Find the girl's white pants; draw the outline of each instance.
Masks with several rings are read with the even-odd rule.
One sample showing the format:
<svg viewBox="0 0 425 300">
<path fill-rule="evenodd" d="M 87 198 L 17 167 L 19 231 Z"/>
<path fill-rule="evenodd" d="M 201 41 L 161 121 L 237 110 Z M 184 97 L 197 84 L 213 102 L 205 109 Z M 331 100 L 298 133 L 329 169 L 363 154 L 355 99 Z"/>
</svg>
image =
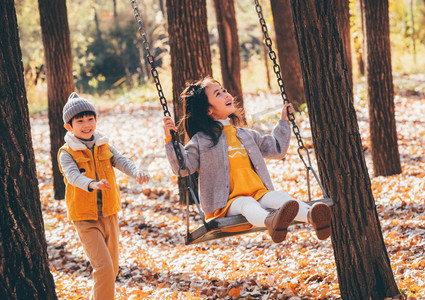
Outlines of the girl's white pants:
<svg viewBox="0 0 425 300">
<path fill-rule="evenodd" d="M 310 206 L 304 202 L 297 200 L 292 197 L 285 191 L 271 191 L 266 194 L 258 201 L 251 197 L 240 197 L 233 201 L 227 213 L 227 216 L 241 214 L 253 225 L 259 227 L 265 227 L 265 219 L 270 212 L 265 209 L 269 208 L 276 209 L 281 207 L 290 200 L 296 200 L 299 204 L 299 210 L 295 220 L 305 222 L 307 222 L 307 216 Z"/>
</svg>

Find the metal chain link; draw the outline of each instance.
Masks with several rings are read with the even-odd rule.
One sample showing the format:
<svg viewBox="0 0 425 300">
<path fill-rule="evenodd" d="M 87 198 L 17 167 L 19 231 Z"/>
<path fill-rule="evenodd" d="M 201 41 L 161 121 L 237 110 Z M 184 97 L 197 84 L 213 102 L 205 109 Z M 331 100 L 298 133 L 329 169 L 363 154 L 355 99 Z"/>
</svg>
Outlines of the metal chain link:
<svg viewBox="0 0 425 300">
<path fill-rule="evenodd" d="M 155 61 L 150 51 L 150 44 L 147 39 L 147 35 L 145 30 L 145 26 L 138 8 L 137 4 L 135 0 L 131 0 L 131 4 L 133 9 L 135 18 L 138 24 L 138 30 L 142 38 L 144 48 L 146 52 L 146 57 L 149 64 L 151 68 L 151 73 L 154 79 L 155 85 L 158 92 L 159 99 L 163 109 L 164 116 L 168 116 L 171 117 L 167 104 L 167 101 L 164 94 L 160 81 L 158 73 L 155 66 Z M 184 158 L 179 145 L 179 140 L 176 132 L 172 131 L 172 139 L 173 147 L 175 151 L 179 164 L 179 176 L 180 174 L 180 170 L 187 169 L 186 164 L 185 166 Z"/>
<path fill-rule="evenodd" d="M 147 60 L 151 68 L 151 73 L 154 79 L 155 85 L 158 92 L 159 99 L 163 109 L 164 116 L 168 116 L 171 117 L 167 104 L 160 81 L 158 73 L 155 66 L 155 61 L 150 51 L 150 46 L 145 29 L 144 23 L 142 19 L 137 5 L 136 0 L 130 0 L 134 13 L 135 18 L 138 24 L 138 30 L 142 38 Z M 200 207 L 199 201 L 196 196 L 193 190 L 193 184 L 191 179 L 190 172 L 188 168 L 185 163 L 184 157 L 180 148 L 180 144 L 177 132 L 171 131 L 172 139 L 172 143 L 179 165 L 179 169 L 178 171 L 179 177 L 184 178 L 181 174 L 181 170 L 186 170 L 189 175 L 188 178 L 188 184 L 185 184 L 187 190 L 192 197 L 196 205 L 201 217 L 203 223 L 206 229 L 208 227 L 204 215 Z M 187 233 L 189 236 L 189 222 L 187 218 Z M 188 213 L 187 217 L 190 215 Z M 186 204 L 189 206 L 189 203 Z"/>
<path fill-rule="evenodd" d="M 262 8 L 259 2 L 259 0 L 255 0 L 255 5 L 261 27 L 265 39 L 265 43 L 268 48 L 269 52 L 269 57 L 273 64 L 273 69 L 275 74 L 277 78 L 277 82 L 279 86 L 281 95 L 283 100 L 283 103 L 286 104 L 290 103 L 285 89 L 283 80 L 281 74 L 281 69 L 277 61 L 277 56 L 275 52 L 272 47 L 272 41 L 270 37 L 268 32 L 267 25 L 264 18 Z M 309 157 L 308 152 L 303 142 L 298 125 L 295 122 L 295 115 L 288 110 L 288 118 L 292 125 L 293 131 L 297 139 L 298 147 L 298 152 L 305 166 L 309 167 L 301 154 L 300 150 L 304 149 Z M 308 156 L 308 162 L 310 159 Z"/>
<path fill-rule="evenodd" d="M 263 15 L 262 8 L 258 0 L 254 0 L 256 9 L 263 34 L 265 39 L 265 43 L 269 50 L 269 56 L 273 63 L 273 69 L 276 75 L 281 94 L 284 104 L 290 103 L 285 89 L 283 80 L 281 76 L 280 66 L 277 62 L 277 57 L 275 52 L 272 47 L 272 41 L 269 35 L 266 22 Z M 311 164 L 311 161 L 308 149 L 304 145 L 300 132 L 299 126 L 295 123 L 295 117 L 293 113 L 289 112 L 288 108 L 288 118 L 291 122 L 293 131 L 297 139 L 298 147 L 297 152 L 302 161 L 306 168 L 308 185 L 308 195 L 311 202 L 310 184 L 309 175 L 310 170 L 313 174 L 322 191 L 323 195 L 327 198 L 328 196 L 322 185 L 320 180 L 317 174 L 314 170 Z M 301 154 L 303 149 L 307 155 L 307 161 L 303 158 L 305 157 Z"/>
</svg>

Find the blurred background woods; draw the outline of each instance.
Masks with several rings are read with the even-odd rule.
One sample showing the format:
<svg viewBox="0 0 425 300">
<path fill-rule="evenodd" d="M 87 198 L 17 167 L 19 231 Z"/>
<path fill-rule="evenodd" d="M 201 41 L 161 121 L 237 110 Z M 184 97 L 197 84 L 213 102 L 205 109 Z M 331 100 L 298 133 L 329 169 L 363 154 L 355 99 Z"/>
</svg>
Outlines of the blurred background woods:
<svg viewBox="0 0 425 300">
<path fill-rule="evenodd" d="M 150 78 L 149 69 L 144 59 L 143 46 L 137 32 L 137 27 L 129 1 L 103 0 L 82 1 L 78 0 L 67 3 L 73 62 L 73 74 L 77 91 L 107 100 L 120 98 L 129 101 L 145 101 L 157 96 Z M 422 72 L 425 66 L 425 17 L 425 2 L 410 0 L 390 0 L 389 5 L 390 31 L 392 66 L 394 76 Z M 262 33 L 251 0 L 241 0 L 234 3 L 237 23 L 240 48 L 241 80 L 243 93 L 254 93 L 271 89 L 269 80 L 273 80 L 271 87 L 276 93 L 279 89 L 274 85 L 273 70 L 267 65 Z M 37 0 L 17 0 L 15 4 L 17 13 L 27 92 L 31 112 L 45 110 L 47 106 L 47 90 L 44 74 L 45 67 Z M 167 96 L 172 94 L 171 73 L 165 0 L 145 0 L 139 2 L 139 7 L 144 19 L 148 36 L 164 88 Z M 363 78 L 365 64 L 361 14 L 358 1 L 350 1 L 352 62 L 354 84 Z M 213 1 L 207 1 L 209 37 L 211 48 L 213 76 L 221 80 L 219 38 Z M 273 40 L 275 35 L 270 4 L 267 0 L 263 5 L 264 14 Z M 286 72 L 283 64 L 282 73 Z"/>
</svg>

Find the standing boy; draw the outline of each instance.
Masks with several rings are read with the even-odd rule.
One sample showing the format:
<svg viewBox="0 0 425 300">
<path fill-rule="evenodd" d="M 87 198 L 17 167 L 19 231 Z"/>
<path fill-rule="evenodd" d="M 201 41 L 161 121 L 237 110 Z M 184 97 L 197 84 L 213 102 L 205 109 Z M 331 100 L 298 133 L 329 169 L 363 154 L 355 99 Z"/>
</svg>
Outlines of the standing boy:
<svg viewBox="0 0 425 300">
<path fill-rule="evenodd" d="M 112 146 L 108 144 L 108 138 L 96 131 L 97 116 L 95 108 L 91 103 L 74 92 L 69 97 L 63 109 L 64 126 L 68 131 L 65 136 L 65 145 L 61 147 L 58 153 L 58 158 L 61 172 L 64 176 L 66 187 L 66 193 L 65 197 L 69 218 L 73 223 L 77 231 L 85 252 L 88 257 L 93 268 L 93 278 L 94 282 L 90 299 L 99 300 L 115 300 L 115 281 L 118 271 L 118 261 L 119 253 L 118 249 L 119 229 L 117 213 L 121 210 L 120 194 L 113 167 L 117 168 L 126 174 L 135 178 L 141 184 L 149 181 L 149 176 L 138 170 L 134 163 L 122 155 Z"/>
</svg>

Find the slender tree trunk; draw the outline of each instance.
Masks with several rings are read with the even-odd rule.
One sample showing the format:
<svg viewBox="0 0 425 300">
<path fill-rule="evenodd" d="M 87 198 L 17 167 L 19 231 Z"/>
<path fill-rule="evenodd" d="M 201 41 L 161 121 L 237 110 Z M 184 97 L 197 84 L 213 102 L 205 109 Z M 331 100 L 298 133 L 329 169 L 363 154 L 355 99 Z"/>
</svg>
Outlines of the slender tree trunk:
<svg viewBox="0 0 425 300">
<path fill-rule="evenodd" d="M 275 0 L 270 1 L 272 10 L 273 17 L 276 36 L 276 46 L 283 79 L 285 84 L 285 89 L 289 100 L 298 112 L 301 104 L 305 103 L 305 98 L 302 79 L 299 55 L 296 42 L 294 26 L 292 20 L 292 14 L 289 0 Z"/>
<path fill-rule="evenodd" d="M 413 50 L 413 59 L 415 65 L 417 61 L 416 56 L 416 52 L 415 31 L 414 11 L 414 0 L 410 0 L 411 20 L 412 33 L 411 34 Z"/>
<path fill-rule="evenodd" d="M 102 33 L 101 33 L 99 20 L 97 12 L 97 1 L 93 1 L 92 4 L 93 11 L 95 24 L 97 40 L 102 41 Z"/>
<path fill-rule="evenodd" d="M 242 113 L 245 124 L 246 122 L 244 111 L 242 90 L 241 86 L 240 61 L 240 53 L 237 28 L 236 16 L 234 4 L 234 0 L 214 0 L 219 40 L 221 71 L 224 87 L 228 90 L 230 94 L 237 98 L 236 107 L 240 109 Z"/>
<path fill-rule="evenodd" d="M 3 27 L 0 31 L 0 166 L 1 173 L 0 180 L 0 291 L 1 299 L 57 299 L 53 278 L 49 270 L 46 241 L 44 231 L 34 154 L 32 146 L 28 108 L 23 73 L 22 57 L 19 42 L 18 29 L 14 1 L 6 0 L 0 2 L 0 23 Z"/>
<path fill-rule="evenodd" d="M 263 56 L 265 64 L 265 69 L 267 85 L 268 90 L 270 91 L 272 90 L 270 74 L 269 70 L 269 60 L 268 49 L 266 45 L 266 44 L 263 43 L 262 52 L 263 52 Z"/>
<path fill-rule="evenodd" d="M 352 4 L 352 10 L 354 15 L 355 13 L 355 20 L 357 20 L 357 16 L 356 18 L 357 13 L 360 13 L 360 24 L 354 23 L 355 28 L 356 27 L 355 31 L 356 31 L 353 37 L 354 49 L 360 75 L 360 76 L 364 76 L 365 74 L 364 51 L 364 44 L 363 39 L 364 35 L 363 30 L 363 15 L 361 12 L 361 0 Z"/>
<path fill-rule="evenodd" d="M 398 150 L 394 100 L 394 91 L 391 62 L 391 51 L 389 31 L 389 15 L 388 0 L 362 0 L 362 11 L 365 22 L 364 28 L 366 44 L 367 74 L 368 88 L 370 135 L 374 175 L 377 176 L 387 176 L 401 173 L 400 155 Z"/>
<path fill-rule="evenodd" d="M 116 0 L 113 0 L 113 11 L 114 21 L 117 22 L 118 13 L 117 10 L 117 4 Z"/>
<path fill-rule="evenodd" d="M 47 82 L 48 92 L 49 120 L 52 164 L 55 199 L 63 199 L 65 195 L 65 187 L 62 175 L 59 170 L 57 158 L 57 152 L 64 142 L 64 136 L 66 132 L 63 126 L 62 112 L 69 95 L 75 89 L 72 72 L 72 61 L 70 37 L 67 15 L 66 0 L 39 0 L 40 21 L 42 32 L 42 37 L 44 49 Z"/>
<path fill-rule="evenodd" d="M 158 0 L 158 3 L 161 11 L 164 17 L 166 17 L 166 13 L 164 5 L 164 0 Z"/>
<path fill-rule="evenodd" d="M 177 125 L 183 116 L 183 106 L 180 100 L 180 95 L 185 86 L 186 82 L 200 79 L 208 75 L 212 75 L 211 56 L 207 24 L 206 0 L 195 1 L 185 0 L 167 0 L 166 2 L 168 21 L 168 27 L 171 59 L 173 90 L 173 98 L 174 118 Z M 186 192 L 184 186 L 183 181 L 179 180 L 180 199 L 181 203 L 186 203 Z M 183 132 L 179 134 L 182 141 L 184 140 Z"/>
<path fill-rule="evenodd" d="M 314 147 L 323 184 L 328 193 L 334 200 L 332 227 L 332 242 L 335 256 L 342 299 L 381 299 L 400 295 L 394 279 L 381 231 L 361 142 L 356 115 L 352 100 L 353 96 L 343 54 L 343 42 L 339 32 L 337 19 L 336 0 L 325 1 L 305 0 L 291 0 L 294 21 L 301 62 Z"/>
</svg>

